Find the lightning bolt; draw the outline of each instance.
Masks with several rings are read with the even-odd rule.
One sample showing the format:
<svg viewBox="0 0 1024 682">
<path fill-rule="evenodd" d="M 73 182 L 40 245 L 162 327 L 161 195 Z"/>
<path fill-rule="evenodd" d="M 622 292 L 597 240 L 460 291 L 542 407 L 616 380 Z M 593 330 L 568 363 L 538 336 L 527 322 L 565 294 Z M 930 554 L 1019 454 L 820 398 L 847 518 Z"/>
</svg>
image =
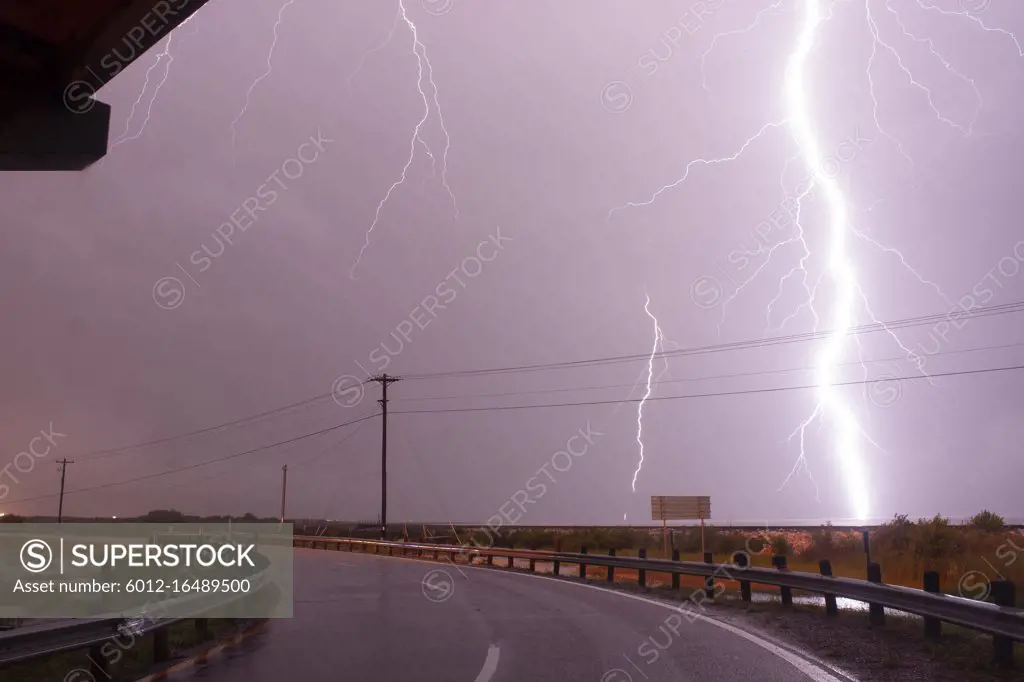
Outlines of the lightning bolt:
<svg viewBox="0 0 1024 682">
<path fill-rule="evenodd" d="M 1024 49 L 1014 33 L 998 27 L 994 27 L 987 25 L 977 13 L 972 13 L 963 8 L 959 11 L 942 9 L 930 4 L 926 4 L 921 0 L 916 0 L 918 6 L 925 10 L 929 10 L 940 14 L 946 16 L 965 18 L 976 24 L 984 31 L 1003 35 L 1010 38 L 1017 50 L 1019 57 L 1024 57 Z"/>
<path fill-rule="evenodd" d="M 175 58 L 171 50 L 174 31 L 172 31 L 165 42 L 162 50 L 156 56 L 155 60 L 146 71 L 142 88 L 132 106 L 123 132 L 110 146 L 110 152 L 123 143 L 135 140 L 144 134 L 152 115 L 154 105 L 161 89 L 168 79 L 171 72 L 171 66 Z M 138 132 L 134 135 L 130 135 L 131 126 L 138 108 L 149 89 L 151 75 L 161 64 L 165 64 L 163 74 L 155 88 L 147 106 L 145 118 Z M 179 25 L 176 30 L 184 27 L 196 17 L 195 12 Z M 195 35 L 195 31 L 190 35 Z"/>
<path fill-rule="evenodd" d="M 280 7 L 273 29 L 273 38 L 266 58 L 266 71 L 256 78 L 248 88 L 243 106 L 230 125 L 233 162 L 235 162 L 235 150 L 237 134 L 237 126 L 247 112 L 251 102 L 251 98 L 258 84 L 271 75 L 273 70 L 272 61 L 278 42 L 278 32 L 283 20 L 284 12 L 297 0 L 289 0 Z"/>
<path fill-rule="evenodd" d="M 759 11 L 752 22 L 745 28 L 719 33 L 714 36 L 709 46 L 700 56 L 699 61 L 702 87 L 706 92 L 710 93 L 707 83 L 706 70 L 705 70 L 707 58 L 717 45 L 719 40 L 726 37 L 734 35 L 743 35 L 747 34 L 758 26 L 763 18 L 771 13 L 777 13 L 784 0 L 776 0 L 769 6 Z"/>
<path fill-rule="evenodd" d="M 869 508 L 866 476 L 857 441 L 861 430 L 852 411 L 834 388 L 836 364 L 840 363 L 844 342 L 850 330 L 858 285 L 856 275 L 847 250 L 848 212 L 845 199 L 836 180 L 822 171 L 824 157 L 812 125 L 808 88 L 805 82 L 805 66 L 823 19 L 818 0 L 805 0 L 803 25 L 787 68 L 785 97 L 790 119 L 790 129 L 802 152 L 805 163 L 814 176 L 814 185 L 822 190 L 830 217 L 829 235 L 831 240 L 827 268 L 837 288 L 833 305 L 833 330 L 818 358 L 816 373 L 818 401 L 811 418 L 801 424 L 801 448 L 804 442 L 803 434 L 812 419 L 822 415 L 830 416 L 837 430 L 834 446 L 844 477 L 856 519 L 867 519 Z"/>
<path fill-rule="evenodd" d="M 651 353 L 648 360 L 645 394 L 638 404 L 637 421 L 637 432 L 636 439 L 639 449 L 639 461 L 632 480 L 632 490 L 636 493 L 636 482 L 644 461 L 643 424 L 643 408 L 652 391 L 652 382 L 654 375 L 654 359 L 660 348 L 664 353 L 664 337 L 659 322 L 650 309 L 650 298 L 646 293 L 644 310 L 653 323 L 654 329 L 654 338 Z"/>
<path fill-rule="evenodd" d="M 399 0 L 399 11 L 388 37 L 384 42 L 363 55 L 358 68 L 349 79 L 349 85 L 354 76 L 361 70 L 367 56 L 383 48 L 393 37 L 400 20 L 405 23 L 412 37 L 412 52 L 417 61 L 417 89 L 423 105 L 424 112 L 414 128 L 410 141 L 408 157 L 397 180 L 393 182 L 377 206 L 373 220 L 365 235 L 365 240 L 356 260 L 350 268 L 349 277 L 354 280 L 356 270 L 370 244 L 371 235 L 379 223 L 382 211 L 396 190 L 404 184 L 416 156 L 417 144 L 421 145 L 430 159 L 436 174 L 437 160 L 429 145 L 422 137 L 423 128 L 431 116 L 432 111 L 436 114 L 444 139 L 444 145 L 441 162 L 441 182 L 453 205 L 456 220 L 459 216 L 458 204 L 448 182 L 447 173 L 447 162 L 450 145 L 450 136 L 444 121 L 439 101 L 439 89 L 433 77 L 433 69 L 425 46 L 419 38 L 417 26 L 409 17 L 403 0 Z M 429 84 L 431 93 L 429 97 L 424 88 L 424 78 Z"/>
<path fill-rule="evenodd" d="M 664 193 L 682 186 L 697 168 L 735 163 L 754 144 L 775 129 L 786 127 L 799 152 L 785 162 L 780 180 L 785 205 L 792 206 L 793 234 L 772 244 L 759 245 L 755 252 L 746 254 L 764 259 L 722 304 L 722 321 L 729 305 L 785 251 L 796 249 L 798 262 L 779 280 L 777 292 L 767 306 L 765 336 L 772 330 L 773 313 L 791 279 L 797 281 L 805 300 L 781 321 L 780 330 L 806 308 L 812 315 L 816 333 L 827 319 L 829 330 L 815 358 L 816 403 L 808 416 L 797 425 L 784 442 L 798 441 L 799 454 L 780 490 L 799 472 L 805 472 L 817 489 L 817 484 L 807 465 L 807 430 L 817 421 L 819 428 L 827 424 L 832 430 L 831 451 L 840 468 L 849 504 L 856 519 L 867 519 L 870 511 L 868 480 L 862 449 L 868 445 L 882 449 L 860 426 L 852 408 L 836 386 L 856 313 L 863 314 L 875 323 L 880 323 L 857 277 L 849 242 L 855 238 L 898 260 L 900 266 L 952 308 L 954 304 L 937 283 L 924 276 L 899 249 L 885 245 L 851 222 L 849 203 L 834 175 L 825 172 L 826 157 L 816 133 L 806 70 L 823 25 L 832 17 L 832 4 L 819 0 L 797 0 L 799 30 L 786 62 L 784 93 L 785 119 L 764 124 L 726 156 L 696 158 L 686 164 L 680 178 L 655 190 L 646 200 L 625 203 L 608 211 L 609 220 L 619 211 L 653 205 Z M 900 141 L 882 125 L 873 75 L 883 54 L 890 58 L 911 88 L 923 98 L 934 119 L 968 139 L 986 134 L 976 132 L 977 120 L 985 104 L 977 84 L 938 49 L 934 41 L 911 31 L 889 0 L 861 0 L 864 20 L 872 43 L 865 71 L 875 127 L 913 167 L 917 166 Z M 871 3 L 880 4 L 901 38 L 927 50 L 928 56 L 973 93 L 973 112 L 968 121 L 958 121 L 939 110 L 932 91 L 907 65 L 895 45 L 884 36 Z M 814 254 L 805 237 L 807 228 L 803 208 L 813 193 L 822 198 L 826 211 L 827 252 Z M 747 34 L 762 24 L 765 17 L 781 12 L 782 0 L 776 0 L 760 11 L 746 28 L 717 34 L 700 57 L 701 86 L 708 91 L 705 67 L 707 59 L 723 37 Z M 917 0 L 920 9 L 972 22 L 980 29 L 1011 40 L 1019 56 L 1024 56 L 1019 39 L 1011 32 L 988 24 L 978 16 L 965 11 L 944 10 Z M 790 165 L 797 160 L 810 172 L 802 190 L 792 196 L 787 190 L 786 175 Z M 821 294 L 819 290 L 827 280 L 832 286 L 827 313 L 819 314 Z M 655 319 L 656 339 L 648 364 L 648 396 L 655 352 L 659 346 L 660 328 Z M 821 274 L 812 282 L 807 267 L 810 260 L 823 261 Z M 907 356 L 913 355 L 894 332 L 883 325 L 883 329 Z M 643 459 L 642 412 L 638 412 L 638 441 Z M 867 372 L 859 337 L 853 335 L 862 367 Z M 885 199 L 878 199 L 862 212 L 866 215 Z"/>
</svg>

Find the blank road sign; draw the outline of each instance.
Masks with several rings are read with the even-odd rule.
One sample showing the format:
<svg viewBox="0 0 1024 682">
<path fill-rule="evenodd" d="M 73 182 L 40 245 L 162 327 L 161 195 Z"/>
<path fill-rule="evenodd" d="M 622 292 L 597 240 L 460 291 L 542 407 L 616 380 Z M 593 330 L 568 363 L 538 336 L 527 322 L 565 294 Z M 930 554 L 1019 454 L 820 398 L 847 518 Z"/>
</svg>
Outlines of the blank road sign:
<svg viewBox="0 0 1024 682">
<path fill-rule="evenodd" d="M 710 496 L 651 496 L 652 520 L 677 520 L 710 519 L 711 513 Z"/>
</svg>

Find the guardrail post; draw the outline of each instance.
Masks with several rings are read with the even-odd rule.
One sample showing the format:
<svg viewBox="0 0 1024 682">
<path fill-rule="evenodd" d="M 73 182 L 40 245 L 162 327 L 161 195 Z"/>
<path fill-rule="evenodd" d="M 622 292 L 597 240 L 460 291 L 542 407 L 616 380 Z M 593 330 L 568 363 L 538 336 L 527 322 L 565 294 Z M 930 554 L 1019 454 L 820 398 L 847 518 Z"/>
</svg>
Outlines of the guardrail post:
<svg viewBox="0 0 1024 682">
<path fill-rule="evenodd" d="M 714 599 L 715 589 L 715 583 L 713 573 L 705 579 L 704 590 L 708 599 Z M 713 552 L 704 552 L 704 564 L 713 564 Z"/>
<path fill-rule="evenodd" d="M 614 566 L 607 566 L 607 571 L 606 580 L 610 583 L 614 583 Z M 614 558 L 616 555 L 616 548 L 610 548 L 607 556 Z"/>
<path fill-rule="evenodd" d="M 560 574 L 560 561 L 556 559 L 553 562 L 553 575 L 555 576 L 559 576 Z"/>
<path fill-rule="evenodd" d="M 837 602 L 834 594 L 825 593 L 824 596 L 826 607 L 826 615 L 835 617 L 838 613 Z M 825 577 L 833 577 L 833 571 L 831 563 L 828 559 L 819 560 L 819 566 L 820 574 Z"/>
<path fill-rule="evenodd" d="M 784 586 L 780 588 L 781 603 L 788 606 L 793 604 L 792 590 L 790 587 Z M 783 555 L 777 555 L 772 557 L 772 563 L 775 568 L 780 571 L 784 571 L 788 570 L 787 558 Z"/>
<path fill-rule="evenodd" d="M 746 569 L 749 564 L 749 556 L 744 552 L 738 551 L 733 554 L 733 563 L 741 570 Z M 741 600 L 747 602 L 751 602 L 752 598 L 750 581 L 744 580 L 740 580 Z"/>
<path fill-rule="evenodd" d="M 205 618 L 200 618 L 195 620 L 195 625 L 197 633 L 204 639 L 208 636 L 209 632 L 209 620 Z"/>
<path fill-rule="evenodd" d="M 491 554 L 487 554 L 486 558 L 486 562 L 488 566 L 493 566 L 493 555 Z"/>
<path fill-rule="evenodd" d="M 536 559 L 531 557 L 529 560 L 529 569 L 532 573 L 536 571 Z"/>
<path fill-rule="evenodd" d="M 1000 579 L 991 582 L 991 595 L 994 603 L 1003 607 L 1014 607 L 1016 602 L 1016 586 L 1012 581 Z M 997 666 L 1005 668 L 1013 667 L 1014 651 L 1014 642 L 1011 638 L 1000 636 L 993 636 L 994 661 Z"/>
<path fill-rule="evenodd" d="M 936 640 L 941 638 L 942 621 L 937 618 L 926 616 L 924 618 L 924 625 L 925 637 L 929 639 Z M 923 587 L 926 592 L 934 594 L 941 594 L 940 585 L 940 574 L 936 571 L 926 571 L 924 574 Z"/>
<path fill-rule="evenodd" d="M 153 641 L 154 663 L 162 663 L 167 662 L 170 658 L 169 627 L 164 627 L 155 631 L 153 635 Z"/>
<path fill-rule="evenodd" d="M 646 569 L 641 568 L 638 572 L 638 583 L 641 588 L 646 588 Z M 645 560 L 647 557 L 647 553 L 646 548 L 640 548 L 638 551 L 638 556 L 641 560 Z"/>
<path fill-rule="evenodd" d="M 587 568 L 587 564 L 581 562 L 579 566 L 579 578 L 586 581 Z M 581 551 L 580 553 L 584 555 L 588 554 L 588 547 L 584 545 L 581 547 Z"/>
<path fill-rule="evenodd" d="M 885 621 L 884 605 L 871 603 L 869 606 L 869 620 L 872 625 L 884 625 Z M 880 564 L 874 562 L 868 565 L 868 581 L 873 583 L 882 584 L 882 578 Z"/>
<path fill-rule="evenodd" d="M 680 575 L 677 573 L 673 573 L 671 576 L 673 590 L 679 590 L 680 586 Z M 680 554 L 678 549 L 673 549 L 671 557 L 673 562 L 678 562 L 680 558 Z"/>
<path fill-rule="evenodd" d="M 109 667 L 109 662 L 107 657 L 103 652 L 101 644 L 97 644 L 90 647 L 89 652 L 91 678 L 95 680 L 105 679 L 109 680 L 111 677 L 108 671 Z"/>
</svg>

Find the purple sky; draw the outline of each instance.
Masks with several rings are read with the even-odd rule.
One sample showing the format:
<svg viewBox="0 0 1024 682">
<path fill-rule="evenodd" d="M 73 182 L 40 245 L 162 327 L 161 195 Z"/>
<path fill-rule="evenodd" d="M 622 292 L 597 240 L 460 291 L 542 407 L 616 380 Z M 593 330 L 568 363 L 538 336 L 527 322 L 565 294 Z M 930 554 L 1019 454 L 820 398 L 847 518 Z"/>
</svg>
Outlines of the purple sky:
<svg viewBox="0 0 1024 682">
<path fill-rule="evenodd" d="M 691 160 L 731 158 L 767 124 L 787 120 L 786 67 L 804 22 L 805 0 L 756 1 L 538 2 L 404 1 L 436 83 L 443 129 L 426 70 L 422 81 L 429 108 L 405 181 L 374 214 L 409 158 L 412 135 L 424 114 L 411 28 L 397 17 L 398 1 L 297 0 L 283 9 L 271 73 L 262 79 L 283 0 L 215 0 L 163 42 L 98 94 L 114 107 L 111 152 L 85 173 L 6 174 L 0 187 L 3 444 L 3 512 L 55 512 L 59 457 L 68 456 L 68 491 L 146 476 L 257 448 L 374 413 L 380 388 L 372 384 L 361 399 L 345 377 L 381 369 L 411 378 L 389 388 L 391 412 L 590 402 L 605 404 L 536 409 L 393 414 L 389 434 L 390 519 L 481 521 L 526 499 L 519 523 L 649 523 L 649 495 L 710 494 L 717 521 L 843 520 L 857 513 L 834 411 L 806 428 L 806 464 L 785 483 L 799 457 L 799 424 L 816 410 L 814 390 L 764 390 L 815 385 L 814 358 L 829 342 L 792 339 L 816 329 L 797 270 L 765 318 L 780 281 L 804 256 L 822 332 L 833 329 L 837 289 L 829 276 L 829 194 L 817 190 L 800 203 L 804 242 L 785 208 L 811 175 L 787 126 L 770 127 L 731 162 L 691 165 L 686 180 L 635 207 L 684 175 Z M 820 28 L 805 74 L 814 132 L 849 215 L 846 252 L 859 284 L 851 324 L 886 322 L 1024 301 L 1024 253 L 1018 161 L 1024 149 L 1024 7 L 1014 0 L 820 0 L 831 17 Z M 1024 408 L 1019 370 L 923 379 L 889 333 L 864 333 L 845 341 L 834 381 L 867 383 L 833 389 L 864 431 L 852 448 L 864 474 L 868 516 L 967 515 L 985 508 L 1022 519 Z M 350 427 L 174 474 L 67 495 L 65 513 L 125 515 L 168 506 L 197 513 L 277 513 L 282 464 L 289 464 L 289 515 L 375 519 L 378 510 L 380 419 Z M 935 321 L 894 330 L 934 374 L 1024 365 L 1024 312 L 984 317 L 959 316 L 939 343 Z M 646 354 L 655 340 L 645 294 L 671 351 L 786 337 L 782 341 L 654 361 L 652 398 L 699 396 L 648 402 L 643 409 L 644 464 L 631 487 L 639 456 L 636 403 L 611 404 L 645 395 L 646 359 L 565 369 L 417 379 L 414 375 Z M 212 433 L 100 456 L 89 453 L 194 431 L 332 392 L 339 395 Z M 593 442 L 575 459 L 555 454 L 589 422 Z M 54 447 L 38 459 L 24 453 L 52 423 Z"/>
</svg>

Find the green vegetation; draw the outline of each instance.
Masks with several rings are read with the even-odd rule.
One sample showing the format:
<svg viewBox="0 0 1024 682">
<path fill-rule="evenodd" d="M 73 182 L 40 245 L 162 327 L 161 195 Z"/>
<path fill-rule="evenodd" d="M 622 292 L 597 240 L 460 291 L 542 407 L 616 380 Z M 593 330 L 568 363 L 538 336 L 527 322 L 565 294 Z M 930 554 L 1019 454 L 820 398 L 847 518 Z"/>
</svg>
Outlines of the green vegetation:
<svg viewBox="0 0 1024 682">
<path fill-rule="evenodd" d="M 0 671 L 0 682 L 52 682 L 56 680 L 86 680 L 91 679 L 86 673 L 71 674 L 77 670 L 89 671 L 90 661 L 87 650 L 79 650 L 13 665 Z M 130 633 L 112 638 L 101 647 L 101 657 L 110 663 L 110 678 L 99 677 L 106 682 L 118 682 L 136 679 L 146 674 L 151 668 L 154 654 L 152 637 L 134 637 Z M 194 619 L 183 621 L 171 627 L 169 635 L 172 658 L 181 655 L 187 655 L 192 650 L 238 634 L 248 623 L 226 620 L 210 619 L 208 631 L 204 634 L 196 628 Z"/>
<path fill-rule="evenodd" d="M 1024 607 L 1024 533 L 1006 529 L 1003 517 L 984 510 L 964 525 L 954 525 L 942 515 L 914 521 L 905 515 L 896 515 L 889 522 L 871 530 L 871 560 L 880 564 L 885 582 L 920 588 L 925 570 L 938 571 L 943 591 L 971 598 L 987 598 L 989 582 L 1002 578 L 1013 580 L 1018 586 L 1018 602 Z M 830 559 L 836 576 L 866 578 L 866 560 L 861 532 L 841 531 L 826 525 L 816 530 L 786 531 L 740 531 L 709 526 L 704 531 L 704 547 L 712 552 L 716 561 L 728 561 L 736 551 L 749 553 L 753 565 L 770 567 L 772 554 L 786 554 L 791 571 L 819 572 L 819 560 Z M 547 528 L 501 529 L 493 544 L 497 546 L 577 552 L 585 545 L 590 553 L 605 553 L 613 547 L 619 555 L 635 555 L 640 548 L 646 549 L 650 558 L 665 558 L 661 529 L 641 529 L 622 527 L 569 529 Z M 701 529 L 697 527 L 671 528 L 672 546 L 679 550 L 681 560 L 701 561 Z M 487 533 L 476 533 L 482 545 L 486 543 Z"/>
</svg>

